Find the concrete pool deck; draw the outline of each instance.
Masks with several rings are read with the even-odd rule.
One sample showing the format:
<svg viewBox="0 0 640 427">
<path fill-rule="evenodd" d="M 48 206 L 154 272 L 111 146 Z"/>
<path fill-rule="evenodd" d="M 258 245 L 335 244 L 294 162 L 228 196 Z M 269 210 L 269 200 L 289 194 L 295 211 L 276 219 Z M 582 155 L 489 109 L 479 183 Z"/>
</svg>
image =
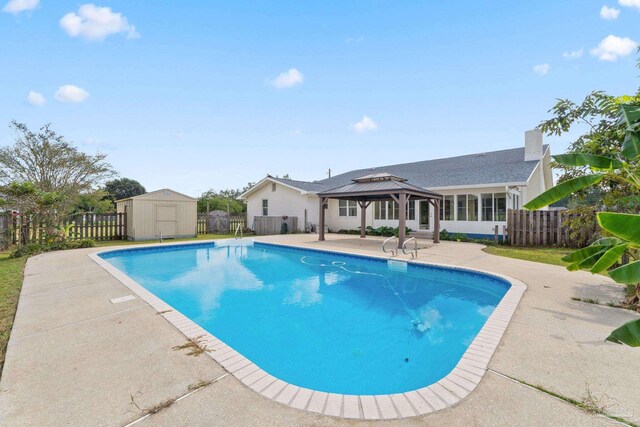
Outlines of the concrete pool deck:
<svg viewBox="0 0 640 427">
<path fill-rule="evenodd" d="M 29 259 L 25 279 L 0 385 L 0 425 L 39 425 L 54 424 L 125 425 L 142 417 L 144 410 L 180 396 L 187 396 L 136 425 L 332 425 L 368 423 L 311 414 L 276 403 L 252 391 L 208 357 L 194 357 L 172 347 L 184 343 L 186 338 L 145 302 L 138 298 L 118 303 L 109 301 L 132 293 L 92 261 L 86 254 L 105 248 L 48 253 Z M 603 342 L 611 329 L 638 316 L 633 312 L 570 300 L 572 296 L 618 302 L 622 297 L 622 288 L 602 276 L 594 276 L 586 272 L 570 273 L 563 268 L 494 256 L 481 251 L 481 245 L 445 242 L 435 246 L 424 240 L 428 247 L 419 251 L 420 261 L 468 267 L 509 275 L 529 285 L 478 388 L 455 407 L 420 417 L 383 422 L 387 424 L 508 425 L 607 425 L 615 422 L 588 414 L 567 403 L 507 378 L 515 378 L 579 400 L 588 392 L 601 400 L 608 413 L 640 423 L 640 393 L 633 373 L 640 370 L 639 350 Z M 326 242 L 317 242 L 317 236 L 301 234 L 258 238 L 265 241 L 380 256 L 380 239 L 329 235 Z M 218 379 L 189 395 L 189 385 Z"/>
</svg>

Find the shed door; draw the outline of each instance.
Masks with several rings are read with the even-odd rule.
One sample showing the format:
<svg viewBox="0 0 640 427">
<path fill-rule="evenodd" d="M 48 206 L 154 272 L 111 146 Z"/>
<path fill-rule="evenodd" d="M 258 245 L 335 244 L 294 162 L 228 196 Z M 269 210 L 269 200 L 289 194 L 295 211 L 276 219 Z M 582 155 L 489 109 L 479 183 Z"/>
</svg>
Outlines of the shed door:
<svg viewBox="0 0 640 427">
<path fill-rule="evenodd" d="M 171 237 L 177 235 L 177 205 L 156 205 L 156 236 Z"/>
</svg>

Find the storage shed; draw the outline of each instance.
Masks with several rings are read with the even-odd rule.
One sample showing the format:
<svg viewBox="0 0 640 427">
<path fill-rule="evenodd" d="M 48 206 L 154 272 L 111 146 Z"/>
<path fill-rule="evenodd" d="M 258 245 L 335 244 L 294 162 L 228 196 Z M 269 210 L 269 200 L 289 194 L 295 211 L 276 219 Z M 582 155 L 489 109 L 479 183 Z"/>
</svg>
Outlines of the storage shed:
<svg viewBox="0 0 640 427">
<path fill-rule="evenodd" d="M 141 195 L 116 201 L 117 213 L 126 213 L 127 239 L 132 240 L 150 240 L 164 238 L 195 237 L 197 232 L 197 199 L 185 195 L 169 189 L 162 189 Z"/>
</svg>

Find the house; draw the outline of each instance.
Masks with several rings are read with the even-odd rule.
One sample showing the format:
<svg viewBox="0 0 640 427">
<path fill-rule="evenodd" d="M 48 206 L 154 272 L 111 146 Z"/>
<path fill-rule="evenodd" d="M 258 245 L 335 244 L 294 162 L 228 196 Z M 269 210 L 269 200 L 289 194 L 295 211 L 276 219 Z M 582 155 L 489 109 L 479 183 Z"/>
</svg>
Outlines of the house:
<svg viewBox="0 0 640 427">
<path fill-rule="evenodd" d="M 170 189 L 162 189 L 144 194 L 115 201 L 117 213 L 126 213 L 126 231 L 129 240 L 148 240 L 166 238 L 195 237 L 197 232 L 197 199 L 188 196 Z"/>
<path fill-rule="evenodd" d="M 355 170 L 317 181 L 309 182 L 267 176 L 239 197 L 247 202 L 247 216 L 249 225 L 259 216 L 296 216 L 303 232 L 316 227 L 319 222 L 319 202 L 318 193 L 347 185 L 360 178 L 377 174 L 387 174 L 401 178 L 407 183 L 443 195 L 439 213 L 440 229 L 455 233 L 462 233 L 472 237 L 491 237 L 497 224 L 501 231 L 506 222 L 507 208 L 519 209 L 530 200 L 553 186 L 549 146 L 543 144 L 543 136 L 539 130 L 525 131 L 525 143 L 523 147 L 461 156 Z M 361 222 L 359 204 L 355 201 L 329 199 L 326 213 L 326 225 L 330 231 L 359 229 Z M 398 203 L 390 201 L 375 201 L 372 208 L 366 209 L 366 224 L 375 228 L 382 226 L 398 227 Z M 435 211 L 429 202 L 409 200 L 407 212 L 407 226 L 413 230 L 433 231 Z"/>
</svg>

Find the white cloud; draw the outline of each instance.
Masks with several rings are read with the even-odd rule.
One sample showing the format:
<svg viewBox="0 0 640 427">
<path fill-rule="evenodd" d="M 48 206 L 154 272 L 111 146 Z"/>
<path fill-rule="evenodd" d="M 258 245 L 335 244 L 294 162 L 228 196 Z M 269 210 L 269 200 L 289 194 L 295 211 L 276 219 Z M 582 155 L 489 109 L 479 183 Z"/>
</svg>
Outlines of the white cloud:
<svg viewBox="0 0 640 427">
<path fill-rule="evenodd" d="M 378 124 L 373 121 L 372 119 L 365 115 L 362 120 L 351 126 L 353 130 L 358 133 L 363 133 L 376 130 L 378 128 Z"/>
<path fill-rule="evenodd" d="M 350 37 L 346 39 L 345 38 L 345 43 L 350 44 L 355 44 L 363 42 L 366 39 L 362 36 L 357 36 L 359 37 Z"/>
<path fill-rule="evenodd" d="M 640 10 L 640 0 L 619 0 L 618 3 L 620 5 L 626 7 L 631 7 L 636 8 Z"/>
<path fill-rule="evenodd" d="M 45 105 L 46 101 L 45 97 L 40 93 L 34 91 L 30 91 L 27 97 L 27 101 L 32 105 L 39 106 Z"/>
<path fill-rule="evenodd" d="M 298 128 L 295 129 L 289 133 L 290 136 L 294 136 L 295 137 L 303 135 L 303 133 L 302 129 Z"/>
<path fill-rule="evenodd" d="M 615 61 L 621 57 L 628 56 L 635 50 L 638 45 L 636 41 L 626 37 L 618 37 L 613 35 L 609 35 L 600 42 L 598 46 L 590 50 L 591 55 L 598 57 L 601 61 Z"/>
<path fill-rule="evenodd" d="M 564 52 L 563 54 L 563 58 L 568 59 L 576 59 L 581 58 L 584 52 L 584 49 L 580 48 L 580 49 L 574 51 Z"/>
<path fill-rule="evenodd" d="M 80 103 L 84 101 L 89 96 L 89 92 L 77 86 L 73 85 L 63 85 L 56 91 L 54 96 L 56 100 L 61 102 L 72 103 Z"/>
<path fill-rule="evenodd" d="M 3 12 L 17 14 L 21 12 L 35 9 L 39 4 L 39 0 L 9 0 L 2 10 Z"/>
<path fill-rule="evenodd" d="M 288 88 L 298 85 L 302 83 L 304 79 L 303 75 L 298 69 L 293 68 L 285 72 L 280 73 L 278 77 L 272 81 L 271 80 L 271 85 L 279 89 Z"/>
<path fill-rule="evenodd" d="M 102 40 L 111 34 L 126 33 L 128 38 L 135 38 L 140 37 L 133 25 L 129 24 L 127 18 L 119 13 L 112 12 L 109 7 L 99 7 L 93 4 L 85 4 L 80 6 L 77 14 L 73 12 L 68 13 L 61 18 L 60 25 L 71 37 L 82 37 L 89 40 Z"/>
<path fill-rule="evenodd" d="M 533 69 L 534 72 L 539 75 L 547 75 L 549 71 L 550 67 L 549 64 L 545 64 L 547 63 L 543 64 L 539 64 L 534 66 Z"/>
<path fill-rule="evenodd" d="M 618 17 L 620 13 L 620 9 L 611 8 L 605 5 L 601 7 L 600 13 L 600 17 L 606 20 L 616 20 Z"/>
</svg>

